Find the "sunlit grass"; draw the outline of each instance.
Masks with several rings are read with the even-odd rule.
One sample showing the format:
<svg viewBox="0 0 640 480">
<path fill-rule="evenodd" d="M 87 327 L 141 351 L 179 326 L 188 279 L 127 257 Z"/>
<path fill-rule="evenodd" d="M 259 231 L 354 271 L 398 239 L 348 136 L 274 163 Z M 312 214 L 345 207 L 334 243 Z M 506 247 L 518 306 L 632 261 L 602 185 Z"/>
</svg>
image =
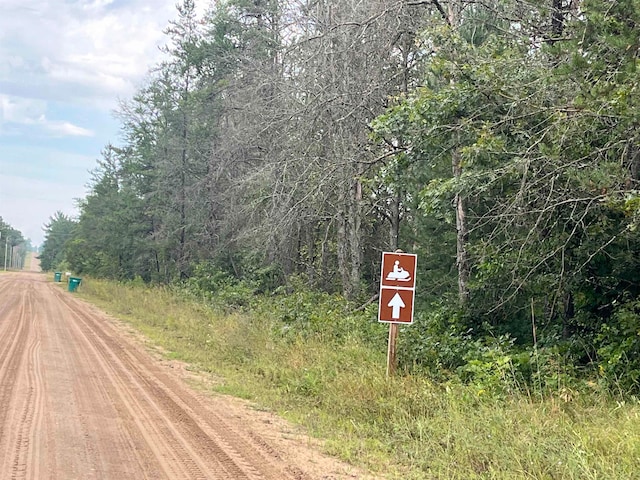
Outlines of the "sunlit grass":
<svg viewBox="0 0 640 480">
<path fill-rule="evenodd" d="M 324 440 L 325 449 L 336 456 L 394 479 L 628 479 L 640 477 L 640 405 L 633 399 L 621 400 L 599 391 L 531 398 L 523 394 L 496 398 L 461 384 L 438 385 L 416 376 L 399 376 L 390 380 L 385 377 L 385 352 L 375 350 L 354 338 L 334 342 L 322 336 L 278 336 L 279 320 L 265 315 L 223 314 L 201 304 L 178 297 L 168 289 L 151 288 L 138 284 L 119 285 L 89 279 L 83 283 L 80 294 L 138 329 L 169 356 L 189 363 L 196 369 L 214 373 L 223 380 L 212 387 L 218 391 L 247 398 L 305 427 L 309 433 Z"/>
</svg>

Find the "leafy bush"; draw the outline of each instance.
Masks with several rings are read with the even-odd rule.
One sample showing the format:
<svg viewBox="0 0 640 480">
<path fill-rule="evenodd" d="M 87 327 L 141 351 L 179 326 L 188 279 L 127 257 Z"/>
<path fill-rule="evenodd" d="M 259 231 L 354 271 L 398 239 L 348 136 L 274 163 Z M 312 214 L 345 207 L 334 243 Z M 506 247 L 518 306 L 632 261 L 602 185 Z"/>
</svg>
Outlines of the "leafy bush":
<svg viewBox="0 0 640 480">
<path fill-rule="evenodd" d="M 193 275 L 187 280 L 186 285 L 188 290 L 205 298 L 209 299 L 218 291 L 224 287 L 234 284 L 237 281 L 227 272 L 222 270 L 213 264 L 208 262 L 203 262 L 194 266 L 193 271 Z"/>
<path fill-rule="evenodd" d="M 638 392 L 640 388 L 640 300 L 623 304 L 617 308 L 610 322 L 603 325 L 597 339 L 599 346 L 598 352 L 599 360 L 599 370 L 606 383 L 625 391 Z"/>
<path fill-rule="evenodd" d="M 432 378 L 441 379 L 447 378 L 459 367 L 465 364 L 464 358 L 468 351 L 472 342 L 471 331 L 461 326 L 459 310 L 445 301 L 441 303 L 434 303 L 421 311 L 416 312 L 414 325 L 402 329 L 401 346 L 398 353 L 400 366 L 407 371 L 422 371 Z"/>
<path fill-rule="evenodd" d="M 272 317 L 277 320 L 275 327 L 283 338 L 294 339 L 298 336 L 307 337 L 320 337 L 329 342 L 341 342 L 349 338 L 356 339 L 364 343 L 378 345 L 383 349 L 386 338 L 386 327 L 376 322 L 376 311 L 377 305 L 372 305 L 362 311 L 355 311 L 352 304 L 340 295 L 316 291 L 304 286 L 300 278 L 291 278 L 288 286 L 269 296 L 264 296 L 257 299 L 258 304 L 253 307 L 260 310 L 263 315 Z"/>
</svg>

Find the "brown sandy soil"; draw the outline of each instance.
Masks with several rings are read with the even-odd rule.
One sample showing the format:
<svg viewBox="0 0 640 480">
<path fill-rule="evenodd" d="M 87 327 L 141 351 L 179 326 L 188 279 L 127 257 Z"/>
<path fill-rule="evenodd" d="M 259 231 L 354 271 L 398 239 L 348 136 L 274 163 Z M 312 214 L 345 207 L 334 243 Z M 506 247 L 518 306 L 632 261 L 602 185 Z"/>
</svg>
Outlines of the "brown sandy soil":
<svg viewBox="0 0 640 480">
<path fill-rule="evenodd" d="M 334 480 L 373 478 L 318 452 L 313 442 L 270 413 L 257 411 L 245 402 L 222 396 L 211 396 L 192 388 L 185 382 L 188 373 L 180 363 L 164 361 L 151 355 L 123 325 L 36 273 L 11 273 L 0 275 L 0 479 L 119 480 L 245 479 L 278 480 Z"/>
<path fill-rule="evenodd" d="M 29 270 L 29 271 L 34 272 L 39 272 L 41 271 L 40 266 L 40 261 L 37 257 L 39 253 L 33 252 L 31 252 L 27 254 L 31 256 L 28 262 Z"/>
</svg>

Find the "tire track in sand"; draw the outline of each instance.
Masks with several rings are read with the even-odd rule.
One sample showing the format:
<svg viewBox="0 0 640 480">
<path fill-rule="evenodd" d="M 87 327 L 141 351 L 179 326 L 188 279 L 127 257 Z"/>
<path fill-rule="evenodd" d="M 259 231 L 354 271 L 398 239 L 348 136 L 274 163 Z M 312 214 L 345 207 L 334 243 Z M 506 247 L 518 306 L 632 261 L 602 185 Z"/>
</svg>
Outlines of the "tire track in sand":
<svg viewBox="0 0 640 480">
<path fill-rule="evenodd" d="M 126 397 L 133 415 L 149 416 L 152 411 L 158 416 L 154 422 L 156 434 L 160 433 L 164 444 L 156 453 L 163 456 L 162 451 L 167 449 L 180 453 L 180 461 L 191 475 L 185 478 L 200 478 L 198 470 L 210 471 L 214 479 L 266 479 L 283 480 L 291 478 L 282 468 L 278 468 L 269 460 L 262 444 L 249 437 L 244 438 L 236 432 L 216 414 L 202 405 L 196 397 L 153 365 L 147 353 L 117 340 L 117 333 L 103 320 L 99 321 L 73 298 L 58 292 L 59 299 L 66 304 L 76 318 L 85 336 L 102 356 L 109 359 L 103 363 L 115 367 L 116 377 L 128 376 L 128 383 L 142 395 L 137 397 L 126 391 L 119 392 Z"/>
</svg>

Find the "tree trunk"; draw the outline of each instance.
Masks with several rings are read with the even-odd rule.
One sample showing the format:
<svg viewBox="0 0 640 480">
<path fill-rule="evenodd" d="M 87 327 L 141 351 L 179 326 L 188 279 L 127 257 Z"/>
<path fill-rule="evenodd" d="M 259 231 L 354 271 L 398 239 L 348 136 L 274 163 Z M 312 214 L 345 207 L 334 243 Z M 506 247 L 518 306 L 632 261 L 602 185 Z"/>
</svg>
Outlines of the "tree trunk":
<svg viewBox="0 0 640 480">
<path fill-rule="evenodd" d="M 348 237 L 350 249 L 350 260 L 351 266 L 350 281 L 350 298 L 355 298 L 360 292 L 361 271 L 362 259 L 361 232 L 362 219 L 361 214 L 362 190 L 362 183 L 356 178 L 353 190 L 353 195 L 351 202 Z"/>
<path fill-rule="evenodd" d="M 337 235 L 337 252 L 338 268 L 342 284 L 342 289 L 345 296 L 349 298 L 351 293 L 350 286 L 350 279 L 348 259 L 347 228 L 347 221 L 345 212 L 339 212 L 337 220 L 338 224 Z"/>
<path fill-rule="evenodd" d="M 399 239 L 400 217 L 400 209 L 401 195 L 400 191 L 395 193 L 394 197 L 391 201 L 390 210 L 390 241 L 389 245 L 391 251 L 396 251 L 399 247 Z"/>
<path fill-rule="evenodd" d="M 459 300 L 461 305 L 466 305 L 469 298 L 469 289 L 468 284 L 470 273 L 470 266 L 467 252 L 468 230 L 466 218 L 466 205 L 464 196 L 458 191 L 455 195 L 454 200 L 454 204 L 456 219 L 456 262 L 458 274 L 458 290 Z M 462 170 L 459 135 L 456 135 L 452 153 L 452 168 L 454 179 L 459 180 L 462 174 Z M 453 1 L 449 3 L 448 14 L 448 21 L 449 25 L 455 28 L 459 27 L 460 15 L 462 8 L 461 1 Z"/>
<path fill-rule="evenodd" d="M 458 191 L 454 198 L 454 202 L 456 217 L 457 243 L 456 263 L 458 272 L 458 290 L 460 303 L 464 306 L 467 302 L 469 297 L 469 291 L 468 284 L 470 273 L 469 261 L 466 247 L 468 239 L 468 232 L 466 218 L 466 208 L 464 196 Z M 456 179 L 460 179 L 462 172 L 460 153 L 456 144 L 452 154 L 452 164 L 453 174 Z"/>
</svg>

